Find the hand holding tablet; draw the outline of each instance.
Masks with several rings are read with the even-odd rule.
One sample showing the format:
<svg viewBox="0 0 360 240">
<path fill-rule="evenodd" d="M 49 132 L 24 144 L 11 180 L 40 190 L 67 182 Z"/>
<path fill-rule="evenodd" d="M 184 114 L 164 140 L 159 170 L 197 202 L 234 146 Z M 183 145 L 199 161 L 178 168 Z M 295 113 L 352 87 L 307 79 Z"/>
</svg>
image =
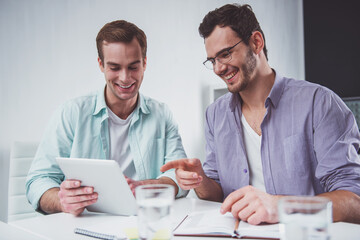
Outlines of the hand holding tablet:
<svg viewBox="0 0 360 240">
<path fill-rule="evenodd" d="M 76 216 L 81 214 L 87 206 L 94 204 L 97 201 L 98 195 L 93 189 L 93 187 L 87 186 L 81 186 L 81 182 L 82 181 L 78 180 L 67 179 L 61 183 L 59 193 L 58 191 L 58 196 L 60 200 L 61 210 L 64 212 L 70 213 Z"/>
<path fill-rule="evenodd" d="M 93 187 L 93 192 L 98 193 L 98 198 L 95 203 L 86 207 L 87 211 L 101 212 L 119 215 L 136 215 L 137 207 L 134 195 L 133 195 L 117 162 L 113 160 L 76 158 L 56 158 L 57 161 L 60 167 L 67 179 L 75 179 L 81 181 L 81 186 Z M 73 184 L 75 181 L 66 181 Z"/>
</svg>

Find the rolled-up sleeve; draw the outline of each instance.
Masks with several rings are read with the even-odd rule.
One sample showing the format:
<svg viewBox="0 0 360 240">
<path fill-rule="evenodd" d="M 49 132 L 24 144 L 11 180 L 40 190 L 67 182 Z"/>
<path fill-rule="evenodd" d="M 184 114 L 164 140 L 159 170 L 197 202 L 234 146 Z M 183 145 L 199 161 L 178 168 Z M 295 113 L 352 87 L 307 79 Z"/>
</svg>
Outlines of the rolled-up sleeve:
<svg viewBox="0 0 360 240">
<path fill-rule="evenodd" d="M 26 195 L 30 203 L 35 210 L 39 210 L 39 201 L 42 195 L 48 190 L 52 188 L 59 187 L 65 177 L 58 165 L 56 161 L 56 157 L 61 156 L 69 156 L 72 142 L 70 136 L 71 131 L 63 119 L 64 112 L 62 108 L 59 108 L 55 113 L 49 123 L 44 133 L 41 143 L 40 143 L 26 179 Z"/>
<path fill-rule="evenodd" d="M 347 190 L 360 195 L 360 161 L 358 153 L 360 142 L 359 129 L 352 113 L 344 103 L 338 96 L 331 92 L 320 88 L 316 95 L 314 103 L 314 148 L 318 162 L 316 171 L 316 175 L 325 191 L 328 192 L 336 190 Z"/>
<path fill-rule="evenodd" d="M 166 105 L 164 108 L 164 116 L 166 116 L 166 131 L 165 155 L 164 164 L 170 161 L 188 157 L 187 156 L 183 147 L 181 137 L 178 131 L 178 126 L 174 119 L 172 114 Z M 179 190 L 176 197 L 178 198 L 187 196 L 189 190 L 183 190 L 178 184 L 176 179 L 175 170 L 171 169 L 160 176 L 160 177 L 165 176 L 173 180 L 177 185 Z"/>
<path fill-rule="evenodd" d="M 213 119 L 214 115 L 213 110 L 212 108 L 208 108 L 206 111 L 205 131 L 206 147 L 206 159 L 203 165 L 203 168 L 206 175 L 220 184 L 220 181 L 217 168 L 216 157 L 214 142 L 213 127 Z"/>
</svg>

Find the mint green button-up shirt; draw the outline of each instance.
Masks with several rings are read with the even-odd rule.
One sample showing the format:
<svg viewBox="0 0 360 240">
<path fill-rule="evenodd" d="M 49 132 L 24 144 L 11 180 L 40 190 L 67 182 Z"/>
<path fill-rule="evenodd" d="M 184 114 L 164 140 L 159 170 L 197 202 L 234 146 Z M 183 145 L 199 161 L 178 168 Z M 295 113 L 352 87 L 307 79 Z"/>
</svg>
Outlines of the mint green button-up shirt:
<svg viewBox="0 0 360 240">
<path fill-rule="evenodd" d="M 38 209 L 40 197 L 50 188 L 58 187 L 65 178 L 56 161 L 55 157 L 69 157 L 103 159 L 109 159 L 109 141 L 108 114 L 104 97 L 104 89 L 97 92 L 68 101 L 61 106 L 55 113 L 46 129 L 28 174 L 26 182 L 26 191 L 27 197 L 34 209 Z M 166 162 L 186 157 L 177 125 L 173 119 L 172 114 L 166 105 L 143 95 L 139 93 L 139 103 L 134 112 L 128 132 L 128 139 L 136 171 L 140 180 L 159 178 L 163 176 L 169 177 L 176 182 L 175 174 L 172 169 L 162 174 L 159 169 Z M 186 196 L 187 192 L 180 188 L 177 197 Z"/>
</svg>

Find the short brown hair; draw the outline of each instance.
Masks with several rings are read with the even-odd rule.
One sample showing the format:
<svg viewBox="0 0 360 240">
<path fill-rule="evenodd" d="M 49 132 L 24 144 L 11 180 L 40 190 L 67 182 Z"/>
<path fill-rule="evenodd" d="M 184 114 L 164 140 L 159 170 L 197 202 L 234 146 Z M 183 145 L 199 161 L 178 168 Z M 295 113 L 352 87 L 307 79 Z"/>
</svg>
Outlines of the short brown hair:
<svg viewBox="0 0 360 240">
<path fill-rule="evenodd" d="M 138 41 L 141 48 L 142 56 L 144 58 L 146 57 L 147 47 L 147 42 L 145 33 L 139 28 L 135 24 L 128 22 L 124 20 L 118 20 L 105 24 L 99 32 L 96 38 L 97 47 L 98 55 L 102 62 L 104 61 L 103 50 L 102 48 L 104 40 L 109 43 L 120 42 L 130 43 L 133 39 L 135 37 Z"/>
<path fill-rule="evenodd" d="M 267 60 L 267 50 L 265 42 L 265 38 L 264 34 L 250 5 L 246 4 L 245 5 L 233 4 L 227 4 L 210 12 L 204 17 L 202 22 L 199 27 L 199 33 L 204 39 L 210 36 L 215 27 L 218 25 L 222 27 L 229 26 L 232 30 L 236 32 L 239 37 L 243 40 L 245 44 L 249 45 L 249 39 L 254 31 L 259 31 L 263 35 L 264 41 L 264 48 L 263 50 Z"/>
</svg>

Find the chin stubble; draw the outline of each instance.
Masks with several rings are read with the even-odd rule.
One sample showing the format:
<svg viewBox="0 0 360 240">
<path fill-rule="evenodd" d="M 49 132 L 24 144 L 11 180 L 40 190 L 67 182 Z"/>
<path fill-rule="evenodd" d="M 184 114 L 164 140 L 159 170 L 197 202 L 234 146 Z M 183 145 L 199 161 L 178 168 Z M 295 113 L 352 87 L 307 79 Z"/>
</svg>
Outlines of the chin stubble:
<svg viewBox="0 0 360 240">
<path fill-rule="evenodd" d="M 233 93 L 238 93 L 246 89 L 247 86 L 250 81 L 250 77 L 254 71 L 256 66 L 256 60 L 251 49 L 248 49 L 248 51 L 245 59 L 245 63 L 241 65 L 241 74 L 243 75 L 243 79 L 238 86 L 234 86 L 234 88 L 232 88 L 228 87 L 228 90 Z"/>
</svg>

